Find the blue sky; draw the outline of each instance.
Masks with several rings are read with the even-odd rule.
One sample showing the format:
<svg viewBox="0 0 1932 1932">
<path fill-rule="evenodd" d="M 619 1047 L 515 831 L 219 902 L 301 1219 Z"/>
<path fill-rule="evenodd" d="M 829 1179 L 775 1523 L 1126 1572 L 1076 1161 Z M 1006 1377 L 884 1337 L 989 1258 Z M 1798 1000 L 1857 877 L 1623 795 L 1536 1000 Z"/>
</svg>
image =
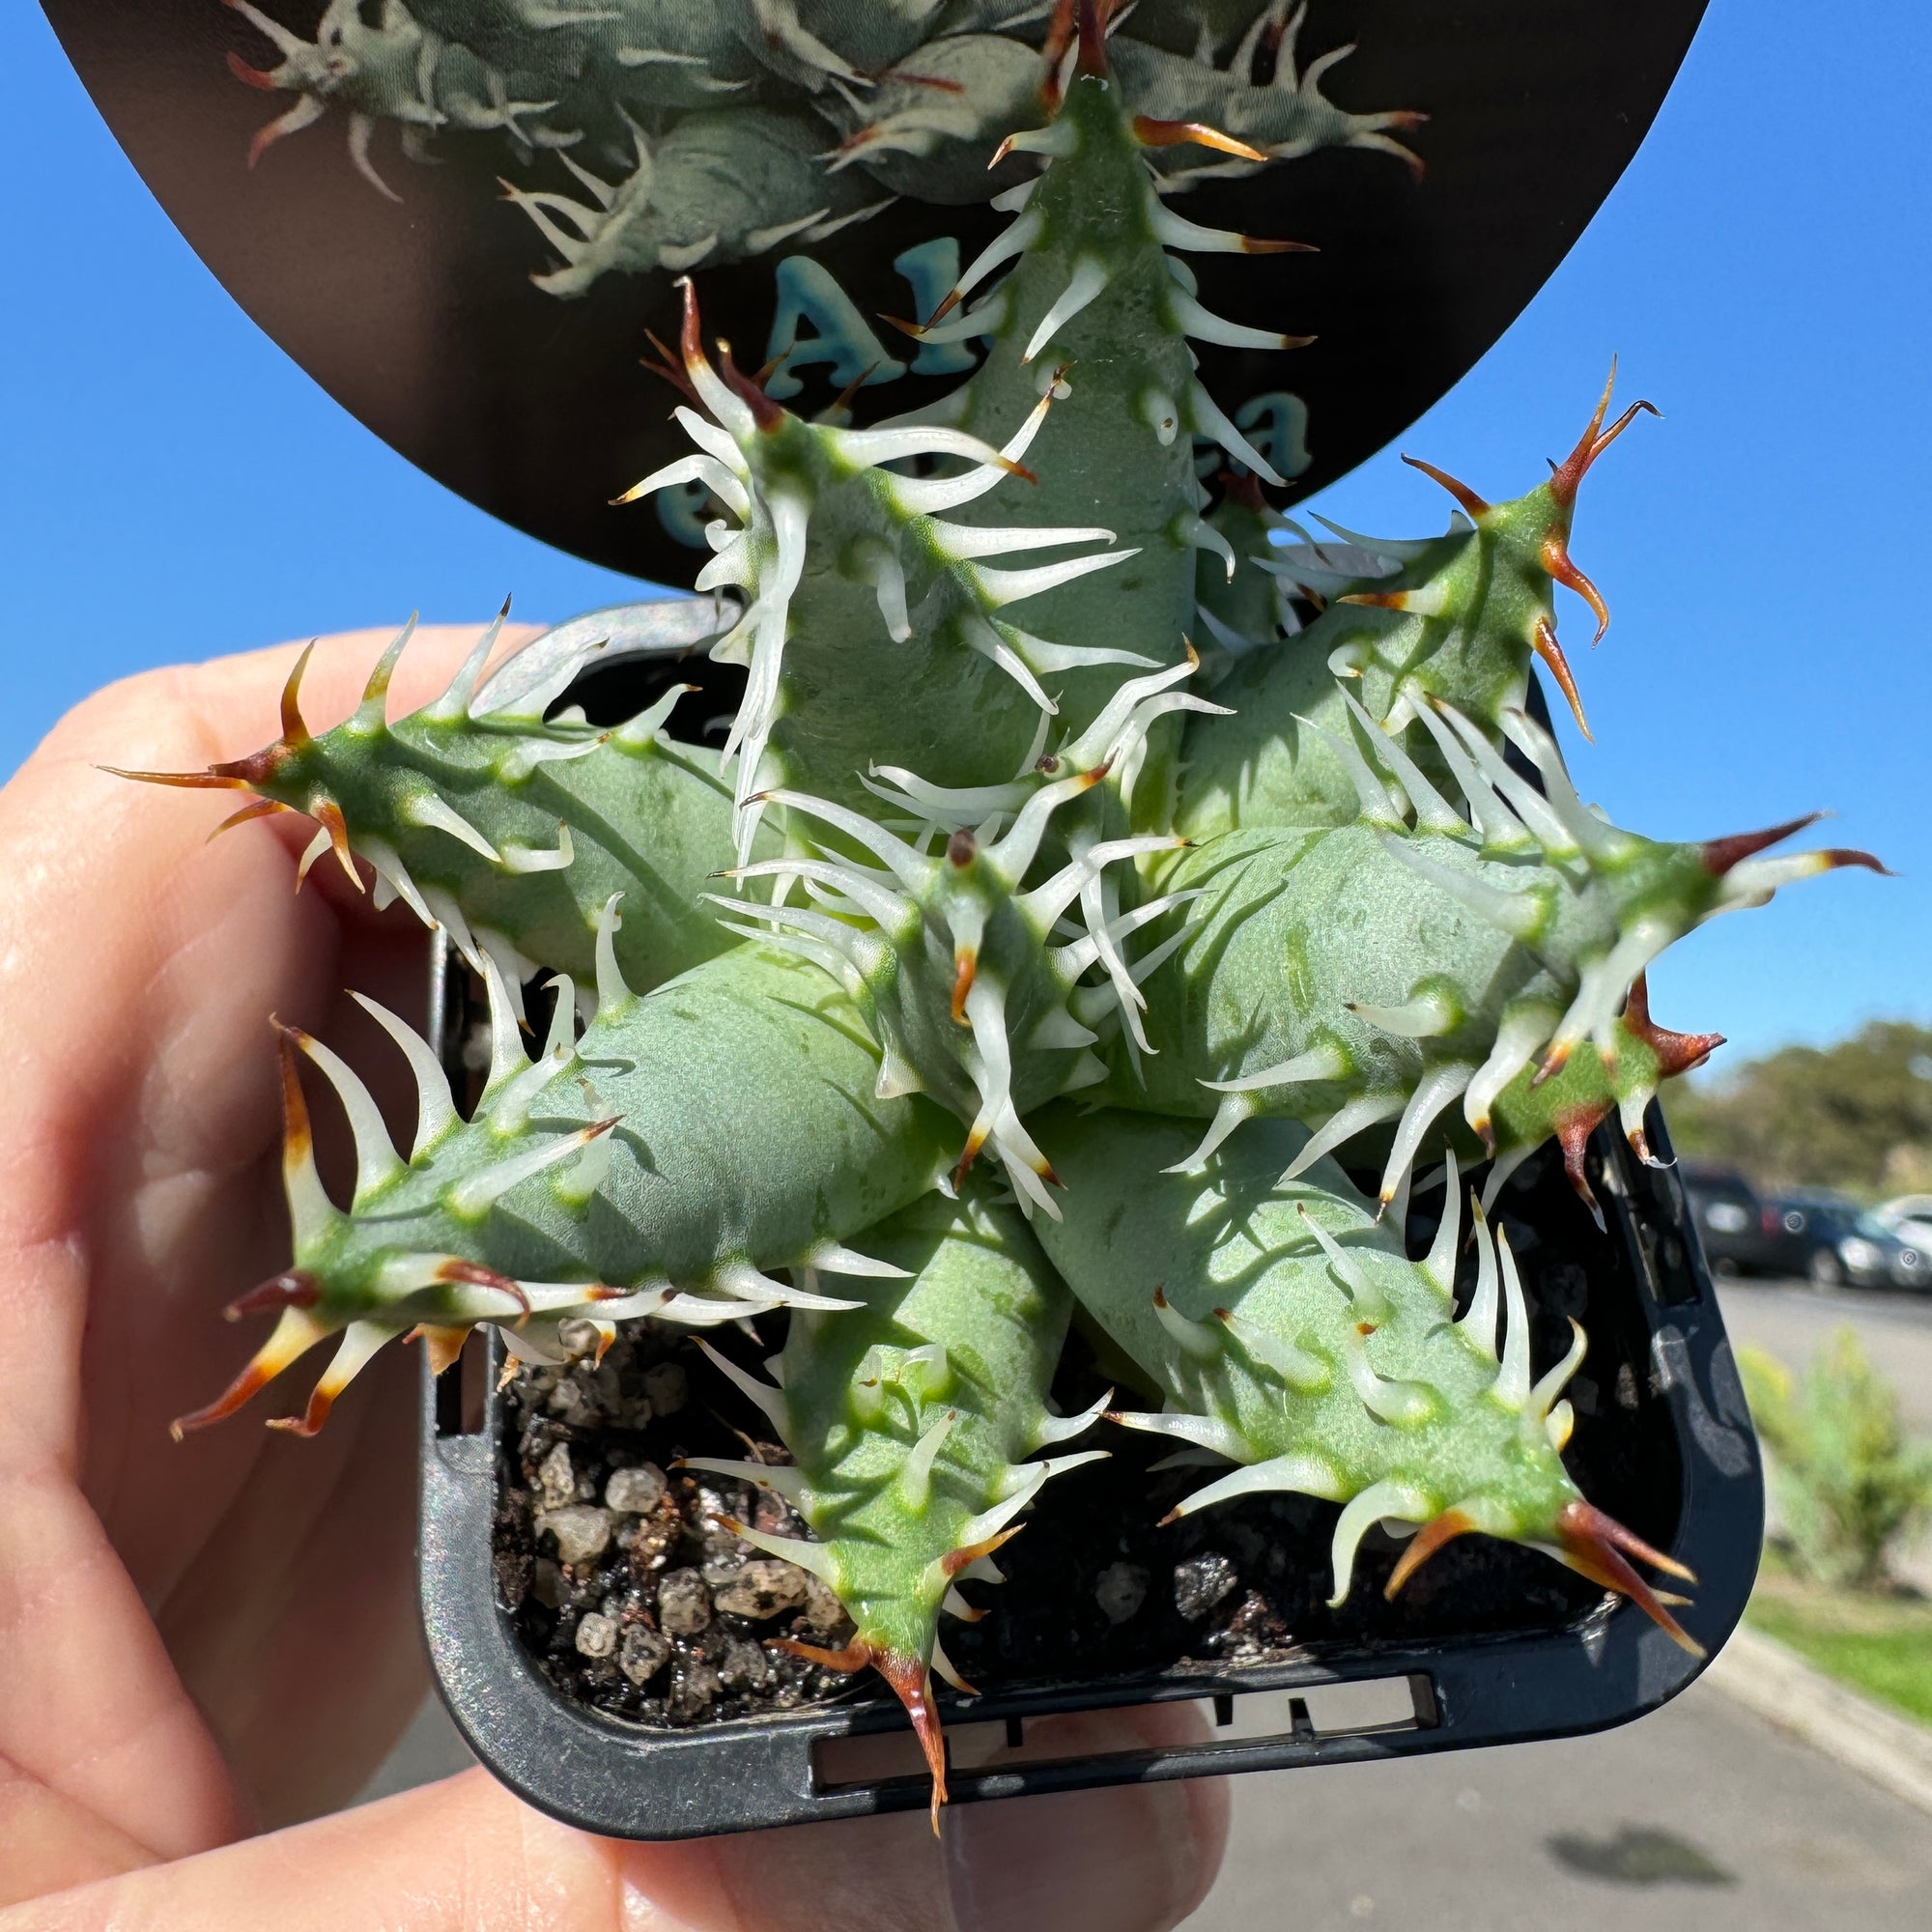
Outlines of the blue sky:
<svg viewBox="0 0 1932 1932">
<path fill-rule="evenodd" d="M 1598 743 L 1571 743 L 1578 783 L 1623 822 L 1661 836 L 1706 836 L 1835 808 L 1830 839 L 1878 850 L 1903 876 L 1837 875 L 1690 936 L 1653 971 L 1653 1008 L 1663 1024 L 1726 1032 L 1731 1060 L 1789 1039 L 1829 1040 L 1877 1013 L 1932 1019 L 1932 701 L 1923 569 L 1932 521 L 1932 278 L 1926 247 L 1932 13 L 1888 0 L 1837 16 L 1791 0 L 1717 0 L 1646 146 L 1567 262 L 1511 332 L 1403 442 L 1495 497 L 1517 494 L 1574 440 L 1615 350 L 1626 394 L 1653 397 L 1667 420 L 1638 424 L 1585 486 L 1573 550 L 1612 604 L 1614 628 L 1593 654 L 1580 604 L 1563 618 Z M 430 483 L 337 408 L 242 316 L 174 231 L 119 154 L 33 6 L 0 9 L 0 124 L 9 128 L 11 298 L 0 309 L 0 398 L 8 448 L 0 487 L 11 626 L 0 772 L 11 771 L 63 709 L 98 684 L 149 665 L 400 618 L 480 619 L 512 588 L 521 616 L 554 618 L 628 595 L 627 581 L 545 550 Z M 1388 451 L 1332 488 L 1319 506 L 1351 526 L 1393 535 L 1439 527 L 1444 499 Z"/>
</svg>

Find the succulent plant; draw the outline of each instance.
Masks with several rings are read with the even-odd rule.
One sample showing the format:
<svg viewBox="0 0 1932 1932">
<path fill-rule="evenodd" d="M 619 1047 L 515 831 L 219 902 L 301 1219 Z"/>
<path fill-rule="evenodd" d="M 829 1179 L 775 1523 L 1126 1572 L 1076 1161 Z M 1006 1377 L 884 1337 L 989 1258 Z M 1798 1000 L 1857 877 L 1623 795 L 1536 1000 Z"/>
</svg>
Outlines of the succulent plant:
<svg viewBox="0 0 1932 1932">
<path fill-rule="evenodd" d="M 1033 170 L 998 197 L 1009 224 L 912 334 L 984 349 L 959 392 L 924 418 L 859 429 L 800 417 L 705 346 L 693 284 L 668 376 L 693 449 L 628 494 L 700 485 L 717 509 L 700 586 L 741 599 L 714 656 L 745 666 L 748 688 L 722 755 L 666 735 L 672 697 L 611 730 L 557 703 L 592 651 L 532 649 L 483 683 L 493 631 L 438 701 L 392 724 L 384 696 L 405 629 L 346 724 L 311 733 L 292 676 L 272 745 L 206 773 L 132 775 L 248 794 L 233 822 L 291 810 L 317 821 L 313 846 L 441 928 L 488 987 L 492 1055 L 481 1099 L 463 1121 L 423 1040 L 372 1006 L 418 1075 L 419 1128 L 405 1156 L 351 1069 L 301 1031 L 281 1032 L 292 1264 L 237 1304 L 277 1324 L 228 1390 L 176 1431 L 225 1418 L 319 1341 L 341 1338 L 295 1431 L 309 1434 L 374 1350 L 417 1331 L 445 1364 L 477 1323 L 495 1323 L 518 1356 L 552 1360 L 633 1317 L 709 1326 L 788 1310 L 771 1385 L 726 1368 L 789 1448 L 792 1465 L 717 1464 L 776 1489 L 813 1540 L 744 1535 L 812 1569 L 845 1603 L 857 1634 L 827 1662 L 876 1665 L 910 1710 L 944 1795 L 929 1668 L 949 1673 L 937 1625 L 1054 1472 L 1105 1447 L 1098 1414 L 1055 1415 L 1047 1390 L 1076 1301 L 1164 1405 L 1110 1416 L 1226 1464 L 1180 1510 L 1272 1487 L 1332 1501 L 1337 1602 L 1371 1523 L 1415 1531 L 1388 1589 L 1454 1536 L 1475 1532 L 1543 1548 L 1692 1642 L 1634 1565 L 1686 1574 L 1586 1500 L 1563 1466 L 1582 1330 L 1560 1362 L 1533 1363 L 1523 1284 L 1487 1212 L 1513 1165 L 1553 1138 L 1586 1199 L 1582 1143 L 1614 1111 L 1639 1155 L 1656 1086 L 1719 1043 L 1651 1022 L 1643 970 L 1696 923 L 1866 854 L 1766 850 L 1808 821 L 1694 844 L 1645 839 L 1585 805 L 1527 705 L 1535 657 L 1583 714 L 1556 637 L 1555 587 L 1604 602 L 1568 555 L 1578 484 L 1642 404 L 1606 428 L 1607 388 L 1573 455 L 1528 496 L 1493 506 L 1447 476 L 1460 510 L 1447 534 L 1410 543 L 1287 530 L 1261 492 L 1281 478 L 1199 381 L 1189 340 L 1287 350 L 1299 338 L 1208 311 L 1181 257 L 1288 246 L 1194 225 L 1167 206 L 1186 155 L 1251 168 L 1318 140 L 1387 147 L 1381 127 L 1318 112 L 1317 71 L 1278 60 L 1264 89 L 1209 64 L 1188 90 L 1143 47 L 1110 58 L 1101 5 L 1055 8 L 1031 105 L 999 152 Z M 830 26 L 866 12 L 748 0 L 705 15 L 720 48 L 657 53 L 732 87 L 748 46 L 797 89 L 844 99 Z M 475 12 L 508 46 L 526 34 L 582 48 L 683 10 L 505 5 Z M 359 1153 L 353 1199 L 331 1202 L 316 1177 L 298 1066 L 305 1055 L 337 1089 Z M 432 32 L 391 0 L 375 27 L 340 9 L 344 103 L 374 114 L 375 38 Z M 900 59 L 926 22 L 995 32 L 1026 8 L 881 6 L 873 64 Z M 1425 1257 L 1405 1250 L 1406 1205 L 1420 1162 L 1442 1165 L 1448 1205 Z M 956 128 L 911 124 L 889 85 L 881 155 L 929 160 Z M 552 973 L 544 1046 L 526 1050 L 526 987 Z M 1226 464 L 1217 497 L 1197 478 L 1197 439 Z M 1359 1193 L 1337 1160 L 1380 1172 L 1379 1201 Z M 1292 20 L 1271 4 L 1255 26 L 1291 45 Z M 1463 1209 L 1461 1174 L 1487 1159 L 1488 1179 Z M 531 137 L 548 105 L 505 114 Z M 507 76 L 506 101 L 554 90 Z"/>
<path fill-rule="evenodd" d="M 353 166 L 378 193 L 402 200 L 375 156 L 378 130 L 393 126 L 405 158 L 419 163 L 446 158 L 467 136 L 528 178 L 501 185 L 558 258 L 531 280 L 555 297 L 582 297 L 602 274 L 715 266 L 822 239 L 905 196 L 939 204 L 984 202 L 988 158 L 1006 136 L 1045 118 L 1037 81 L 1043 39 L 1066 40 L 1054 0 L 328 0 L 308 38 L 250 0 L 225 0 L 274 51 L 270 67 L 231 49 L 228 68 L 245 85 L 294 99 L 254 135 L 246 159 L 255 167 L 275 142 L 340 113 Z M 1177 186 L 1336 146 L 1383 150 L 1419 171 L 1418 159 L 1394 137 L 1425 117 L 1404 110 L 1351 115 L 1324 99 L 1321 80 L 1350 47 L 1297 63 L 1306 0 L 1264 0 L 1236 26 L 1190 9 L 1186 31 L 1205 37 L 1198 59 L 1138 38 L 1129 9 L 1108 26 L 1118 70 L 1146 114 L 1158 119 L 1210 123 L 1239 139 L 1211 152 L 1168 145 L 1150 156 Z M 1026 179 L 1009 166 L 993 185 Z"/>
</svg>

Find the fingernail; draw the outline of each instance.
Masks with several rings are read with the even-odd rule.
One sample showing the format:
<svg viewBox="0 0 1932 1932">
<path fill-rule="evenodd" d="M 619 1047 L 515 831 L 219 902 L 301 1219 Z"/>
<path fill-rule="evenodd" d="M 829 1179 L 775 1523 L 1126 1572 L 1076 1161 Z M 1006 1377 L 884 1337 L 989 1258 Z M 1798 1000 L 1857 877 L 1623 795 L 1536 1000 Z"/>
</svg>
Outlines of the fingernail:
<svg viewBox="0 0 1932 1932">
<path fill-rule="evenodd" d="M 1021 1928 L 1052 1927 L 1054 1932 L 1166 1932 L 1196 1910 L 1218 1871 L 1227 1827 L 1226 1780 L 1215 1778 L 1122 1785 L 1072 1793 L 958 1804 L 946 1813 L 942 1837 L 946 1876 L 956 1932 L 1021 1932 Z M 1189 1707 L 1151 1705 L 1122 1711 L 1065 1716 L 1027 1725 L 1027 1755 L 1080 1756 L 1198 1742 L 1208 1734 L 1204 1720 Z"/>
</svg>

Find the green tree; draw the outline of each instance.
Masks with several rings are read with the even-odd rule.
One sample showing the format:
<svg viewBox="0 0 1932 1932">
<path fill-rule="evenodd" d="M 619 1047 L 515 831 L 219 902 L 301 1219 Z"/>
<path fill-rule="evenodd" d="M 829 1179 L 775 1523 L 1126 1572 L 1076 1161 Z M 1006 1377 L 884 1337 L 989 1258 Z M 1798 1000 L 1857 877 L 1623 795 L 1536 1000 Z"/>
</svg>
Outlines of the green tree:
<svg viewBox="0 0 1932 1932">
<path fill-rule="evenodd" d="M 1869 1196 L 1932 1187 L 1932 1029 L 1900 1021 L 1873 1021 L 1852 1037 L 1828 1047 L 1791 1046 L 1743 1064 L 1719 1078 L 1682 1087 L 1671 1096 L 1668 1118 L 1674 1144 L 1685 1155 L 1722 1160 L 1743 1169 L 1759 1186 L 1831 1185 Z"/>
</svg>

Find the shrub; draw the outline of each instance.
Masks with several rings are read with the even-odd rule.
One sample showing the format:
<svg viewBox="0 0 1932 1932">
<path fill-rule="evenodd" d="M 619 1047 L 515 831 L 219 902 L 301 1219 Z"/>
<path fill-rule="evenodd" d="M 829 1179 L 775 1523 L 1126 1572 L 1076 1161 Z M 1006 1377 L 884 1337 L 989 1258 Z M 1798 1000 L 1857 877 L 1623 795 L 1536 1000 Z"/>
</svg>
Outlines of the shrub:
<svg viewBox="0 0 1932 1932">
<path fill-rule="evenodd" d="M 1842 1326 L 1802 1379 L 1763 1350 L 1747 1348 L 1739 1355 L 1753 1419 L 1776 1462 L 1776 1491 L 1792 1553 L 1804 1572 L 1821 1581 L 1866 1590 L 1884 1588 L 1889 1579 L 1888 1555 L 1903 1537 L 1932 1521 L 1932 1444 L 1909 1440 L 1900 1417 L 1896 1391 L 1866 1358 L 1853 1330 Z"/>
</svg>

